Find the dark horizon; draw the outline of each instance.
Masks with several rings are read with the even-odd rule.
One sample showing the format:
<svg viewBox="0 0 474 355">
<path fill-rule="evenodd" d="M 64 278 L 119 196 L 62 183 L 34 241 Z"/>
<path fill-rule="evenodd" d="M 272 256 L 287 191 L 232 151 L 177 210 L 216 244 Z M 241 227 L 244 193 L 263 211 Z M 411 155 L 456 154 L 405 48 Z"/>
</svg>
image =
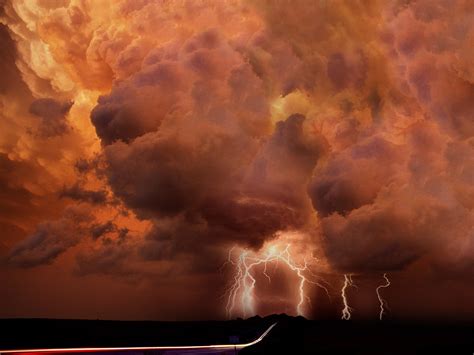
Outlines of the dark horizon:
<svg viewBox="0 0 474 355">
<path fill-rule="evenodd" d="M 292 317 L 284 315 L 272 315 L 264 318 L 258 316 L 245 320 L 221 321 L 169 322 L 145 321 L 138 322 L 86 320 L 82 321 L 66 320 L 0 320 L 0 324 L 6 331 L 0 342 L 0 350 L 43 349 L 98 347 L 146 347 L 227 344 L 232 340 L 241 343 L 249 343 L 258 338 L 271 324 L 276 324 L 261 341 L 238 352 L 243 354 L 280 353 L 312 353 L 323 350 L 325 354 L 336 354 L 342 351 L 361 351 L 372 354 L 417 354 L 435 351 L 447 351 L 458 354 L 472 351 L 474 344 L 473 332 L 474 322 L 457 322 L 453 323 L 390 321 L 310 321 L 300 317 Z M 26 339 L 23 334 L 29 334 Z"/>
</svg>

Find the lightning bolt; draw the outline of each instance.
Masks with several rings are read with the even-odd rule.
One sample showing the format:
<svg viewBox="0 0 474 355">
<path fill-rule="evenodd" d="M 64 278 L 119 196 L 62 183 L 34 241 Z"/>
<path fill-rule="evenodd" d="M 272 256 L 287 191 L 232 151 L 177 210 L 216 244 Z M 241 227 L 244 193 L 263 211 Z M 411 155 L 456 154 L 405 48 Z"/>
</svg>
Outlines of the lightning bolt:
<svg viewBox="0 0 474 355">
<path fill-rule="evenodd" d="M 383 288 L 388 288 L 391 284 L 389 279 L 386 273 L 385 274 L 384 272 L 383 277 L 385 279 L 385 283 L 381 285 L 380 285 L 376 288 L 376 292 L 379 302 L 380 306 L 379 319 L 382 320 L 386 307 L 388 310 L 388 305 L 386 300 L 381 297 L 380 290 Z"/>
<path fill-rule="evenodd" d="M 348 274 L 344 274 L 344 282 L 343 286 L 341 290 L 341 299 L 342 297 L 344 307 L 343 307 L 341 319 L 345 320 L 349 320 L 351 317 L 351 313 L 352 309 L 349 305 L 348 303 L 347 292 L 347 288 L 350 287 L 355 287 L 355 286 L 352 279 L 352 275 Z"/>
<path fill-rule="evenodd" d="M 290 243 L 280 252 L 276 246 L 270 246 L 263 255 L 261 255 L 244 250 L 239 254 L 237 259 L 233 260 L 232 255 L 235 249 L 235 247 L 229 251 L 228 259 L 226 263 L 232 264 L 235 268 L 233 281 L 227 292 L 228 296 L 226 306 L 226 313 L 230 319 L 239 305 L 245 319 L 250 314 L 256 314 L 254 290 L 257 282 L 254 273 L 258 266 L 263 266 L 263 274 L 271 283 L 271 278 L 267 271 L 268 264 L 274 262 L 281 262 L 289 268 L 298 278 L 298 299 L 296 305 L 296 314 L 305 316 L 305 302 L 311 303 L 309 297 L 305 294 L 306 290 L 306 284 L 313 284 L 323 289 L 329 297 L 328 289 L 323 285 L 323 281 L 315 274 L 310 269 L 310 264 L 305 260 L 303 265 L 296 263 L 292 258 L 290 252 Z"/>
</svg>

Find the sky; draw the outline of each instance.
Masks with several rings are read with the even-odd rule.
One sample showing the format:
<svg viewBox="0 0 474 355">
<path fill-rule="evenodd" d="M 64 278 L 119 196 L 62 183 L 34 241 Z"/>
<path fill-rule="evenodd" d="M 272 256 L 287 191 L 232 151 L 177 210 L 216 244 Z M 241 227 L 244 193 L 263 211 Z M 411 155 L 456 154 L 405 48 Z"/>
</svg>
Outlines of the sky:
<svg viewBox="0 0 474 355">
<path fill-rule="evenodd" d="M 0 8 L 0 317 L 25 317 L 170 320 L 221 319 L 283 312 L 315 319 L 339 319 L 345 306 L 354 319 L 378 319 L 380 315 L 394 319 L 474 319 L 474 28 L 474 3 L 469 0 L 383 0 L 351 1 L 329 0 L 196 0 L 2 0 Z"/>
</svg>

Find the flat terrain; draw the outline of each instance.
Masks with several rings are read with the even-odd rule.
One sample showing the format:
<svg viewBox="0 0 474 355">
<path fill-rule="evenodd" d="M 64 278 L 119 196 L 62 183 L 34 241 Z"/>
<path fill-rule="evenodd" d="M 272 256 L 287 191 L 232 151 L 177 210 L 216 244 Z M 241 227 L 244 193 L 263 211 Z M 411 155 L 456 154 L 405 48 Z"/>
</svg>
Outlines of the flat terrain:
<svg viewBox="0 0 474 355">
<path fill-rule="evenodd" d="M 278 322 L 277 326 L 259 344 L 242 350 L 239 354 L 271 354 L 275 353 L 300 354 L 440 354 L 474 354 L 474 322 L 460 323 L 382 321 L 310 321 L 300 317 L 289 317 L 282 314 L 263 318 L 257 317 L 246 320 L 196 322 L 114 321 L 88 320 L 14 319 L 0 319 L 0 349 L 56 348 L 67 347 L 114 347 L 228 344 L 231 336 L 237 336 L 241 343 L 249 342 L 257 338 L 274 322 Z"/>
</svg>

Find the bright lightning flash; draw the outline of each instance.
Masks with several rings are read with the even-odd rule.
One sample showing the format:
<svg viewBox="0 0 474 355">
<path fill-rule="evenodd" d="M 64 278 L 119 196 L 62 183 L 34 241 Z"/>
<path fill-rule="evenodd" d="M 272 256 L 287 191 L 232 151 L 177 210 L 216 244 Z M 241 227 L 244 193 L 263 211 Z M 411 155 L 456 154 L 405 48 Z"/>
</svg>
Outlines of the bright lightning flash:
<svg viewBox="0 0 474 355">
<path fill-rule="evenodd" d="M 351 317 L 351 313 L 352 309 L 349 305 L 348 303 L 347 292 L 347 288 L 350 287 L 355 287 L 351 275 L 345 274 L 344 277 L 344 282 L 343 286 L 341 290 L 341 297 L 343 301 L 343 307 L 341 319 L 345 320 L 349 320 Z"/>
<path fill-rule="evenodd" d="M 388 288 L 391 284 L 386 273 L 385 274 L 384 272 L 383 277 L 385 279 L 385 283 L 381 285 L 380 285 L 376 288 L 376 292 L 379 302 L 380 306 L 379 319 L 382 320 L 383 316 L 385 313 L 385 309 L 388 309 L 388 305 L 386 300 L 381 297 L 380 290 L 383 288 Z"/>
<path fill-rule="evenodd" d="M 233 259 L 234 247 L 229 251 L 228 262 L 235 267 L 235 272 L 232 284 L 227 291 L 228 297 L 226 307 L 227 315 L 230 319 L 238 308 L 245 318 L 249 315 L 256 315 L 255 296 L 254 294 L 256 283 L 255 273 L 259 265 L 264 276 L 271 282 L 271 278 L 267 271 L 267 264 L 274 262 L 281 262 L 298 277 L 298 297 L 296 305 L 296 314 L 304 316 L 305 306 L 305 302 L 310 300 L 306 293 L 305 287 L 307 283 L 315 285 L 323 289 L 329 295 L 328 289 L 322 284 L 322 280 L 309 269 L 311 265 L 305 260 L 303 265 L 299 264 L 292 259 L 290 252 L 290 243 L 283 250 L 279 250 L 277 246 L 273 245 L 266 249 L 263 255 L 245 250 L 241 251 L 237 259 Z"/>
</svg>

